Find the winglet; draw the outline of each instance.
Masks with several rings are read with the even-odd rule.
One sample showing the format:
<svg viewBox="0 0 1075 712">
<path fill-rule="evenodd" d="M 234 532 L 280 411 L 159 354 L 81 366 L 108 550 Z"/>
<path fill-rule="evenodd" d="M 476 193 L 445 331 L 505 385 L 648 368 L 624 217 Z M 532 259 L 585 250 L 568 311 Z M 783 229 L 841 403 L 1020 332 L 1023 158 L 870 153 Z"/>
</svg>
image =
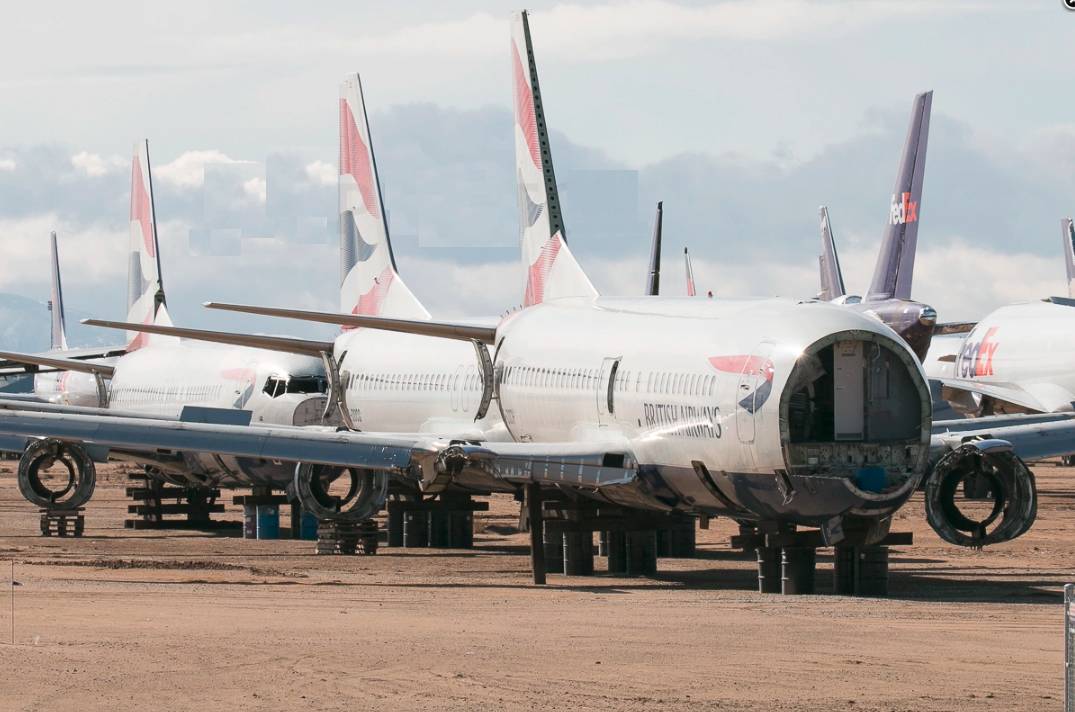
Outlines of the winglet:
<svg viewBox="0 0 1075 712">
<path fill-rule="evenodd" d="M 156 223 L 152 181 L 147 139 L 135 143 L 132 165 L 130 216 L 130 250 L 128 268 L 128 304 L 127 321 L 148 324 L 153 323 L 158 310 L 165 302 L 160 265 L 159 243 Z M 127 351 L 133 351 L 144 345 L 145 341 L 136 331 L 127 334 L 129 342 Z"/>
<path fill-rule="evenodd" d="M 687 296 L 691 297 L 696 296 L 696 291 L 692 263 L 688 250 L 685 246 L 684 250 L 684 254 L 686 277 L 686 286 Z"/>
<path fill-rule="evenodd" d="M 527 277 L 523 306 L 531 306 L 549 299 L 578 296 L 590 297 L 597 296 L 596 290 L 567 246 L 533 50 L 526 10 L 513 15 L 511 44 L 514 90 L 514 128 L 522 256 Z"/>
<path fill-rule="evenodd" d="M 338 179 L 340 248 L 340 304 L 342 312 L 370 316 L 389 316 L 411 319 L 429 319 L 429 313 L 398 274 L 392 250 L 360 77 L 356 74 L 346 77 L 340 86 L 339 113 L 339 175 Z"/>
<path fill-rule="evenodd" d="M 1071 218 L 1064 218 L 1061 222 L 1065 255 L 1065 263 L 1069 297 L 1075 298 L 1075 224 Z"/>
<path fill-rule="evenodd" d="M 51 350 L 67 350 L 68 346 L 66 337 L 65 320 L 65 315 L 60 274 L 56 231 L 52 231 L 50 237 L 51 265 L 51 289 L 49 307 L 51 319 Z"/>
<path fill-rule="evenodd" d="M 910 299 L 919 220 L 932 99 L 932 90 L 918 95 L 914 99 L 911 121 L 890 206 L 888 220 L 872 282 L 867 295 L 868 301 L 891 298 Z"/>
<path fill-rule="evenodd" d="M 821 244 L 821 249 L 819 260 L 820 291 L 818 297 L 821 301 L 830 301 L 845 296 L 846 292 L 827 207 L 821 205 L 819 209 Z"/>
<path fill-rule="evenodd" d="M 662 237 L 663 209 L 663 201 L 658 201 L 657 207 L 649 269 L 646 290 L 648 296 L 659 296 L 661 261 Z"/>
</svg>

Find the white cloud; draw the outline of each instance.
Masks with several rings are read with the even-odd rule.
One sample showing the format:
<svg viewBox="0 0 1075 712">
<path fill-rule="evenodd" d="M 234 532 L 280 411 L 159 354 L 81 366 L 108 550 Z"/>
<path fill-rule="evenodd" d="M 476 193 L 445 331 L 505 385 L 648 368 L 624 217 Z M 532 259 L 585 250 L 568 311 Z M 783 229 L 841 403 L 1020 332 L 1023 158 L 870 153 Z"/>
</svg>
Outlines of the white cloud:
<svg viewBox="0 0 1075 712">
<path fill-rule="evenodd" d="M 263 204 L 266 202 L 267 190 L 267 183 L 265 177 L 253 177 L 243 182 L 243 188 L 244 194 L 256 201 Z"/>
<path fill-rule="evenodd" d="M 588 6 L 566 3 L 530 13 L 533 32 L 539 33 L 542 52 L 586 58 L 605 58 L 644 55 L 676 41 L 731 39 L 754 41 L 781 40 L 795 37 L 843 34 L 858 28 L 906 16 L 956 12 L 973 6 L 960 2 L 941 4 L 919 0 L 867 0 L 855 3 L 822 2 L 817 0 L 734 0 L 708 5 L 686 5 L 664 0 L 636 0 Z M 361 37 L 350 43 L 352 51 L 382 54 L 476 56 L 502 55 L 505 51 L 508 19 L 480 11 L 465 19 L 412 25 L 388 32 Z"/>
<path fill-rule="evenodd" d="M 310 181 L 318 185 L 333 186 L 337 184 L 338 175 L 337 168 L 333 165 L 323 161 L 317 160 L 310 163 L 305 166 L 305 172 Z"/>
<path fill-rule="evenodd" d="M 118 156 L 103 157 L 99 154 L 82 151 L 71 156 L 70 162 L 73 167 L 90 177 L 99 177 L 114 171 L 121 170 L 127 166 L 127 161 Z"/>
<path fill-rule="evenodd" d="M 0 171 L 8 172 L 12 172 L 16 169 L 17 165 L 15 160 L 10 158 L 0 158 Z"/>
<path fill-rule="evenodd" d="M 126 252 L 127 236 L 123 230 L 100 225 L 75 225 L 52 213 L 22 218 L 0 219 L 0 233 L 3 237 L 6 256 L 0 263 L 0 291 L 9 291 L 31 296 L 36 292 L 46 294 L 49 277 L 49 235 L 51 231 L 57 231 L 59 252 L 65 287 L 74 284 L 99 284 L 106 281 L 125 279 L 127 264 Z M 27 285 L 39 285 L 28 289 Z"/>
<path fill-rule="evenodd" d="M 201 187 L 204 182 L 205 166 L 209 164 L 235 164 L 247 162 L 234 159 L 219 150 L 195 150 L 185 152 L 171 162 L 153 168 L 153 174 L 155 178 L 168 182 L 177 187 L 188 189 Z"/>
</svg>

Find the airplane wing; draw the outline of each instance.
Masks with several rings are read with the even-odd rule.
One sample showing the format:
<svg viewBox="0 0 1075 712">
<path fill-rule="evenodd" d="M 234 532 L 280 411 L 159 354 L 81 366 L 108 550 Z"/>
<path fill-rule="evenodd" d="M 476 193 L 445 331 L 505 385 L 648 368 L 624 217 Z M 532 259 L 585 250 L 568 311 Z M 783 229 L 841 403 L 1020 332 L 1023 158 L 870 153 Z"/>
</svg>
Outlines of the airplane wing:
<svg viewBox="0 0 1075 712">
<path fill-rule="evenodd" d="M 1075 414 L 1045 414 L 1036 415 L 995 416 L 934 422 L 931 447 L 947 449 L 958 446 L 969 439 L 1002 440 L 1011 444 L 1016 455 L 1026 462 L 1075 453 Z"/>
<path fill-rule="evenodd" d="M 490 490 L 512 490 L 518 485 L 527 483 L 597 493 L 612 501 L 630 506 L 644 499 L 652 505 L 652 495 L 629 451 L 615 444 L 462 442 L 415 433 L 370 433 L 309 426 L 240 425 L 193 421 L 187 411 L 179 420 L 139 417 L 133 414 L 101 415 L 101 409 L 35 404 L 33 408 L 19 409 L 17 403 L 0 403 L 0 445 L 9 437 L 46 437 L 84 444 L 98 450 L 152 451 L 163 450 L 196 452 L 378 470 L 409 478 L 431 494 L 453 482 Z"/>
<path fill-rule="evenodd" d="M 985 396 L 1038 413 L 1054 412 L 1066 404 L 1070 405 L 1072 398 L 1071 394 L 1042 392 L 1034 393 L 1022 387 L 1011 384 L 987 383 L 966 379 L 941 378 L 937 379 L 942 385 L 942 397 L 949 401 L 963 394 Z"/>
<path fill-rule="evenodd" d="M 78 371 L 94 374 L 98 374 L 105 377 L 111 377 L 114 371 L 113 367 L 103 364 L 88 361 L 41 355 L 0 351 L 0 358 L 12 363 L 22 364 L 21 368 L 25 370 L 36 370 L 43 366 L 47 369 Z"/>
<path fill-rule="evenodd" d="M 24 355 L 30 357 L 80 361 L 118 356 L 126 353 L 125 346 L 102 346 L 60 350 Z M 23 373 L 36 370 L 32 367 L 28 368 L 28 363 L 24 360 L 16 360 L 5 357 L 0 357 L 0 375 L 5 374 Z"/>
</svg>

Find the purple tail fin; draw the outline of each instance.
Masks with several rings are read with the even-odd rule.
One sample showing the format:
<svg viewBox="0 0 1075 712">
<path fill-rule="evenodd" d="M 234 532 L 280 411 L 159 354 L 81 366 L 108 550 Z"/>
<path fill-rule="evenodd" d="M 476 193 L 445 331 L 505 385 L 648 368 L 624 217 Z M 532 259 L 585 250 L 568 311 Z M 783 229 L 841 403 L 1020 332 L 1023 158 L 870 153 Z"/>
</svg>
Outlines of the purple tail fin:
<svg viewBox="0 0 1075 712">
<path fill-rule="evenodd" d="M 867 302 L 890 298 L 910 299 L 919 219 L 932 97 L 932 90 L 915 96 L 907 140 L 901 159 L 891 202 L 888 222 L 874 274 L 867 296 Z"/>
<path fill-rule="evenodd" d="M 1075 298 L 1075 225 L 1071 218 L 1065 218 L 1061 221 L 1063 236 L 1063 240 L 1065 255 L 1065 263 L 1069 297 Z"/>
</svg>

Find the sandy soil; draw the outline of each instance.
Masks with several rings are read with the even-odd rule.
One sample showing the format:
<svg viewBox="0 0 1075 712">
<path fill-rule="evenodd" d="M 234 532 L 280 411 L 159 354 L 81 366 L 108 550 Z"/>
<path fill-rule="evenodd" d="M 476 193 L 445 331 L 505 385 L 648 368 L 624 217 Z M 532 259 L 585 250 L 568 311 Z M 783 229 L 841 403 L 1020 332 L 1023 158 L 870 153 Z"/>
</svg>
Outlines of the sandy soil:
<svg viewBox="0 0 1075 712">
<path fill-rule="evenodd" d="M 9 463 L 2 463 L 0 484 L 0 710 L 251 709 L 441 709 L 994 710 L 1050 710 L 1062 707 L 1063 647 L 1061 585 L 1074 577 L 1075 471 L 1047 465 L 1035 468 L 1043 496 L 1037 525 L 1021 541 L 980 552 L 955 549 L 940 542 L 925 524 L 920 500 L 906 508 L 896 528 L 915 531 L 916 545 L 894 552 L 890 599 L 876 600 L 830 596 L 786 597 L 753 593 L 753 563 L 726 546 L 732 527 L 719 522 L 701 534 L 697 559 L 663 560 L 657 580 L 552 577 L 545 589 L 530 585 L 524 536 L 510 533 L 517 511 L 510 499 L 497 499 L 481 521 L 475 551 L 384 550 L 375 557 L 315 556 L 311 541 L 250 542 L 229 534 L 126 531 L 123 469 L 105 467 L 82 540 L 39 537 L 36 511 L 20 500 Z M 15 646 L 9 645 L 8 559 L 15 561 Z M 821 556 L 818 575 L 820 592 L 829 589 L 832 564 Z"/>
</svg>

